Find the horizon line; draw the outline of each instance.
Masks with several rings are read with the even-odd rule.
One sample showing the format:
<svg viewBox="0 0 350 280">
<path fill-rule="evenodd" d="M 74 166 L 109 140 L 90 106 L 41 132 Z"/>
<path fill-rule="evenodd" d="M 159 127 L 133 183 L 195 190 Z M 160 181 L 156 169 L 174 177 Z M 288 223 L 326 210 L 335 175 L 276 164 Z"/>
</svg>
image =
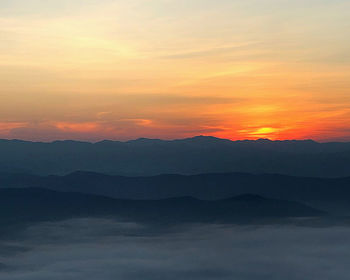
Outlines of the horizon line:
<svg viewBox="0 0 350 280">
<path fill-rule="evenodd" d="M 200 138 L 213 139 L 232 142 L 263 142 L 261 141 L 270 142 L 312 142 L 320 144 L 333 143 L 350 143 L 350 141 L 322 141 L 314 140 L 309 138 L 303 139 L 271 139 L 267 138 L 249 139 L 240 139 L 234 140 L 227 138 L 223 138 L 207 135 L 196 135 L 198 136 L 179 138 L 169 139 L 153 138 L 141 137 L 127 140 L 105 139 L 93 141 L 86 140 L 68 139 L 61 139 L 45 141 L 43 140 L 30 140 L 14 138 L 0 138 L 0 141 L 13 141 L 33 143 L 37 143 L 50 144 L 60 142 L 72 142 L 83 143 L 96 144 L 104 142 L 112 142 L 127 143 L 139 141 L 156 141 L 171 142 L 187 140 L 191 140 Z"/>
</svg>

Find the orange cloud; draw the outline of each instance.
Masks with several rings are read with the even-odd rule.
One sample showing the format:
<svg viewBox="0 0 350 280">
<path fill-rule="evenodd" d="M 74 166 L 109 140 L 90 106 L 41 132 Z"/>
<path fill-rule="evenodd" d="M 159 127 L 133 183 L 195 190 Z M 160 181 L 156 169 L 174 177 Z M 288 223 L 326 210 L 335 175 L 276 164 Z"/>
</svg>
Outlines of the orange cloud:
<svg viewBox="0 0 350 280">
<path fill-rule="evenodd" d="M 99 125 L 98 123 L 90 122 L 81 123 L 63 122 L 58 122 L 54 124 L 56 128 L 62 131 L 67 132 L 77 132 L 84 133 L 95 132 L 99 129 Z"/>
<path fill-rule="evenodd" d="M 0 122 L 0 133 L 7 133 L 11 131 L 13 129 L 24 127 L 28 124 L 24 122 Z"/>
</svg>

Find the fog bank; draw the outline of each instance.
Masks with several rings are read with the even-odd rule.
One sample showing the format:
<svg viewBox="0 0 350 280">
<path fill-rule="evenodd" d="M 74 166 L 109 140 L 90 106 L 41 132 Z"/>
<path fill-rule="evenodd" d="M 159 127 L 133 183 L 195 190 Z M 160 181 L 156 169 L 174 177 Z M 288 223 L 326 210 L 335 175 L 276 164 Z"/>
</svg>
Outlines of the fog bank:
<svg viewBox="0 0 350 280">
<path fill-rule="evenodd" d="M 46 223 L 30 227 L 11 238 L 0 242 L 0 279 L 5 280 L 63 280 L 75 280 L 79 279 L 94 280 L 124 279 L 129 280 L 142 279 L 146 280 L 205 279 L 232 279 L 255 280 L 266 279 L 277 280 L 284 279 L 291 280 L 307 279 L 312 280 L 347 279 L 350 272 L 348 261 L 350 257 L 350 227 L 335 227 L 317 228 L 290 226 L 245 226 L 197 225 L 175 230 L 153 228 L 131 223 L 120 223 L 116 221 L 103 219 L 77 219 L 56 223 Z"/>
</svg>

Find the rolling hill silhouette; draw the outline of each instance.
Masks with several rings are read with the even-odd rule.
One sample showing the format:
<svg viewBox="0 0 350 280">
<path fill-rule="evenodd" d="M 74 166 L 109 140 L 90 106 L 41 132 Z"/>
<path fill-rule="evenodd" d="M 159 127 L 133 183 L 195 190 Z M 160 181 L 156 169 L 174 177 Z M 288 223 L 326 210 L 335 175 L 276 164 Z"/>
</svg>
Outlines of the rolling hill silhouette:
<svg viewBox="0 0 350 280">
<path fill-rule="evenodd" d="M 26 188 L 24 189 L 0 189 L 0 221 L 1 225 L 28 223 L 83 217 L 113 217 L 123 221 L 172 223 L 193 222 L 209 223 L 216 222 L 231 223 L 255 220 L 267 218 L 310 217 L 321 216 L 326 213 L 296 202 L 269 199 L 254 195 L 243 195 L 224 200 L 206 201 L 190 197 L 183 197 L 158 200 L 123 200 L 87 194 L 59 192 L 37 188 Z"/>
<path fill-rule="evenodd" d="M 65 176 L 40 176 L 24 174 L 18 174 L 0 173 L 0 188 L 44 188 L 59 191 L 74 192 L 106 196 L 121 199 L 147 199 L 151 200 L 189 196 L 206 200 L 214 200 L 227 198 L 248 193 L 277 199 L 298 201 L 326 211 L 334 211 L 340 214 L 350 214 L 350 177 L 342 178 L 319 178 L 297 177 L 270 174 L 256 175 L 241 173 L 208 174 L 190 175 L 163 175 L 147 177 L 134 177 L 114 176 L 88 172 L 75 172 Z"/>
</svg>

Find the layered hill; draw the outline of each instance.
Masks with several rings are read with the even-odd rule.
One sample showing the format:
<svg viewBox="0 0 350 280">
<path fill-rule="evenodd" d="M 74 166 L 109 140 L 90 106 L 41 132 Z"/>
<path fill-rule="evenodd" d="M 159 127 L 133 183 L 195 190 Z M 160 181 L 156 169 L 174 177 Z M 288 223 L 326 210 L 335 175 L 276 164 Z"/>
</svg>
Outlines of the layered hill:
<svg viewBox="0 0 350 280">
<path fill-rule="evenodd" d="M 214 223 L 219 222 L 224 223 L 247 222 L 260 219 L 271 218 L 310 217 L 321 216 L 326 213 L 296 202 L 270 199 L 254 195 L 243 195 L 224 200 L 206 201 L 188 197 L 171 198 L 160 200 L 121 200 L 100 196 L 76 193 L 57 192 L 51 190 L 35 188 L 28 188 L 24 189 L 0 189 L 0 224 L 4 225 L 48 221 L 81 217 L 103 217 L 116 218 L 122 221 L 174 223 L 192 222 L 199 223 Z"/>
<path fill-rule="evenodd" d="M 215 200 L 228 198 L 248 193 L 283 200 L 291 200 L 301 202 L 326 211 L 334 211 L 340 214 L 350 214 L 350 177 L 342 178 L 319 178 L 297 177 L 270 174 L 262 175 L 255 175 L 243 173 L 185 175 L 164 175 L 145 177 L 134 177 L 114 176 L 88 172 L 75 172 L 64 176 L 40 176 L 24 174 L 18 174 L 0 173 L 0 188 L 44 188 L 57 191 L 74 192 L 103 196 L 120 199 L 132 199 L 153 200 L 189 196 L 205 200 Z"/>
</svg>

